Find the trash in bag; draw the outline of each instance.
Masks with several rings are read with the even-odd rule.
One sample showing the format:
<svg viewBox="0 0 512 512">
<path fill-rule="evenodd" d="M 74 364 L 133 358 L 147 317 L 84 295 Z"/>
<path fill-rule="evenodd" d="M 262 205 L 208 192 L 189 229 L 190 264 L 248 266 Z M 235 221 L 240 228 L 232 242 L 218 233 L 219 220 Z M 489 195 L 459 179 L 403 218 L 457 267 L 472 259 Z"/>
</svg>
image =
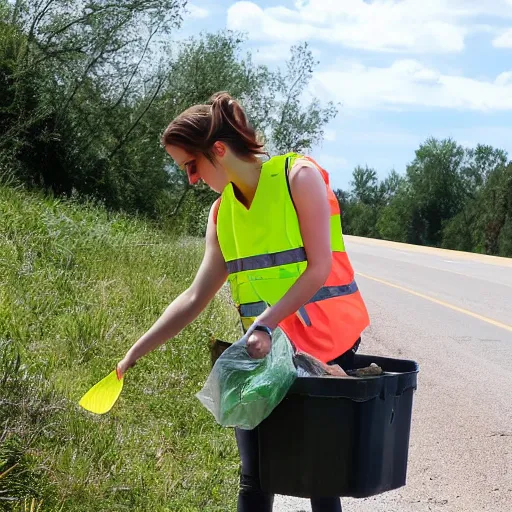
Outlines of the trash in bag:
<svg viewBox="0 0 512 512">
<path fill-rule="evenodd" d="M 338 365 L 329 365 L 309 354 L 301 351 L 297 351 L 294 356 L 294 361 L 297 371 L 298 377 L 321 376 L 325 376 L 330 375 L 335 376 L 346 377 L 347 373 Z"/>
<path fill-rule="evenodd" d="M 268 355 L 261 359 L 254 359 L 249 356 L 246 346 L 247 339 L 245 336 L 225 350 L 215 363 L 202 389 L 195 395 L 213 415 L 219 424 L 225 427 L 238 427 L 244 429 L 253 429 L 263 421 L 283 399 L 296 378 L 297 373 L 293 360 L 293 348 L 287 337 L 281 329 L 277 328 L 273 332 L 271 349 Z"/>
<path fill-rule="evenodd" d="M 297 373 L 299 377 L 323 376 L 348 377 L 356 377 L 361 378 L 373 376 L 378 376 L 384 373 L 381 367 L 373 363 L 364 368 L 349 369 L 345 370 L 336 364 L 327 364 L 321 361 L 309 354 L 301 351 L 297 351 L 294 356 L 294 363 L 297 369 Z"/>
</svg>

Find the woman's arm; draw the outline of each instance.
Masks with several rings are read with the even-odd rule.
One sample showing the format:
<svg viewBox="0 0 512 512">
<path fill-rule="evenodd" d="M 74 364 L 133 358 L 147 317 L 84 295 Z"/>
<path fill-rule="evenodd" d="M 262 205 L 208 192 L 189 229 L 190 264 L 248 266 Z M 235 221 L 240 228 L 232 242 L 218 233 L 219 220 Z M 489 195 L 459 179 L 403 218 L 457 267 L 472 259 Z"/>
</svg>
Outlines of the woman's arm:
<svg viewBox="0 0 512 512">
<path fill-rule="evenodd" d="M 291 192 L 297 213 L 308 262 L 307 268 L 285 295 L 273 306 L 269 308 L 258 318 L 259 322 L 273 328 L 286 317 L 293 314 L 309 300 L 324 284 L 331 270 L 332 258 L 330 239 L 330 210 L 325 183 L 319 171 L 310 162 L 298 160 L 290 172 L 290 184 Z"/>
<path fill-rule="evenodd" d="M 219 246 L 214 219 L 214 212 L 217 207 L 216 202 L 212 207 L 209 215 L 206 236 L 206 246 L 204 256 L 195 278 L 191 286 L 175 299 L 167 308 L 161 316 L 153 325 L 128 351 L 123 359 L 118 365 L 118 369 L 121 375 L 139 359 L 179 333 L 185 327 L 197 318 L 219 290 L 227 278 L 227 269 Z"/>
<path fill-rule="evenodd" d="M 297 160 L 289 175 L 291 192 L 297 213 L 308 262 L 307 268 L 283 297 L 274 305 L 266 309 L 254 322 L 254 326 L 258 324 L 267 326 L 273 329 L 285 318 L 299 309 L 323 286 L 331 270 L 332 258 L 330 239 L 330 210 L 325 183 L 319 171 L 310 162 L 303 160 Z M 270 349 L 268 335 L 261 331 L 250 331 L 251 333 L 248 339 L 248 348 L 252 357 L 264 357 Z"/>
</svg>

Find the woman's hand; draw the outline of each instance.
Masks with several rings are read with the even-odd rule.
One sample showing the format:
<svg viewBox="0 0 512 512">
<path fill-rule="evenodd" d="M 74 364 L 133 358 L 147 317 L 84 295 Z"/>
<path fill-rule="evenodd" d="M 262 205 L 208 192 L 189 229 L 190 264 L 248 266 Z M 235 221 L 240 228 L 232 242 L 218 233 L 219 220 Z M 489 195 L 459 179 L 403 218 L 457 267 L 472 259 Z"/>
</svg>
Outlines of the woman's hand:
<svg viewBox="0 0 512 512">
<path fill-rule="evenodd" d="M 247 351 L 252 359 L 262 359 L 270 352 L 271 348 L 271 338 L 268 333 L 258 330 L 254 330 L 249 336 L 247 340 Z"/>
<path fill-rule="evenodd" d="M 116 368 L 117 376 L 119 380 L 123 377 L 127 370 L 135 365 L 135 361 L 132 361 L 130 357 L 127 355 L 117 364 Z"/>
</svg>

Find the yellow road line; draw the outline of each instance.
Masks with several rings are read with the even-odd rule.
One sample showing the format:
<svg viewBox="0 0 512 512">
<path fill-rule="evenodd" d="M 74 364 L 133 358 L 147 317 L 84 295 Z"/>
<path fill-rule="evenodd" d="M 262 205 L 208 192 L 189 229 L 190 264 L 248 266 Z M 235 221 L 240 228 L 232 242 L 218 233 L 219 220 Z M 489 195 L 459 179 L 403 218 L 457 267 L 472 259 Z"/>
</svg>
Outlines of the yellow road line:
<svg viewBox="0 0 512 512">
<path fill-rule="evenodd" d="M 512 332 L 512 326 L 478 314 L 451 304 L 429 296 L 404 287 L 358 272 L 356 274 L 364 278 L 375 281 L 380 283 L 397 289 L 430 301 L 437 304 L 472 317 L 495 326 Z"/>
</svg>

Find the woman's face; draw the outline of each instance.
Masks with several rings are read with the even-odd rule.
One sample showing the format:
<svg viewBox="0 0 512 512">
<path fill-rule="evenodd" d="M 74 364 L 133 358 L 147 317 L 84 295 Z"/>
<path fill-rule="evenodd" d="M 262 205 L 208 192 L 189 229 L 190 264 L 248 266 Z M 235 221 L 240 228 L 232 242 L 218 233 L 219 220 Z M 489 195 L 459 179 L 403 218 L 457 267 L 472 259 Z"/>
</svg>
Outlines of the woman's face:
<svg viewBox="0 0 512 512">
<path fill-rule="evenodd" d="M 177 146 L 167 145 L 165 148 L 166 152 L 172 157 L 177 166 L 187 174 L 188 180 L 191 185 L 196 184 L 200 179 L 204 182 L 213 190 L 218 193 L 222 193 L 223 190 L 228 183 L 225 171 L 221 166 L 212 164 L 203 154 L 193 154 Z"/>
</svg>

